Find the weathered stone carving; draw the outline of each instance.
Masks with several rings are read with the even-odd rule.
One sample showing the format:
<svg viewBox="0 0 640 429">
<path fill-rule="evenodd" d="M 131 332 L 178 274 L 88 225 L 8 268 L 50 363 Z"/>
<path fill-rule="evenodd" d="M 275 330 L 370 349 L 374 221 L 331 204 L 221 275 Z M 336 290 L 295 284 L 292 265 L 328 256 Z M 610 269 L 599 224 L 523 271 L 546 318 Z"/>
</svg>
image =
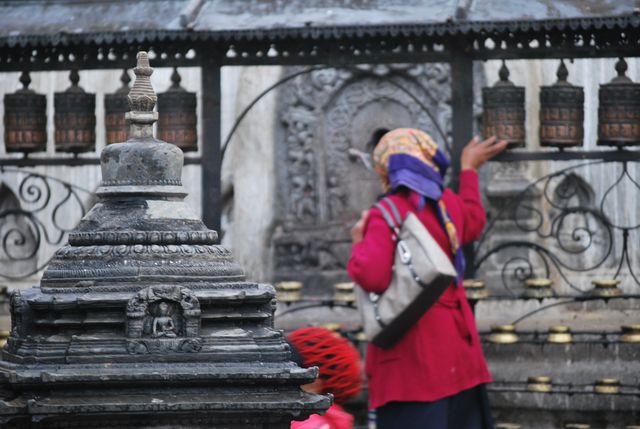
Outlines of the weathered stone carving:
<svg viewBox="0 0 640 429">
<path fill-rule="evenodd" d="M 325 410 L 330 404 L 330 398 L 300 391 L 299 386 L 313 381 L 318 371 L 296 367 L 281 332 L 273 329 L 275 290 L 269 285 L 246 282 L 243 271 L 228 250 L 216 243 L 217 238 L 187 206 L 181 182 L 183 154 L 175 145 L 154 139 L 151 127 L 158 115 L 152 111 L 156 98 L 149 80 L 152 71 L 146 53 L 139 54 L 135 82 L 129 94 L 132 109 L 126 116 L 131 125 L 130 140 L 108 145 L 100 156 L 103 180 L 96 193 L 100 200 L 70 234 L 69 244 L 58 250 L 44 273 L 40 286 L 13 295 L 11 309 L 14 326 L 0 362 L 0 427 L 59 428 L 190 428 L 194 427 L 289 428 L 291 420 Z"/>
<path fill-rule="evenodd" d="M 159 286 L 145 288 L 128 301 L 127 308 L 127 337 L 140 340 L 127 340 L 127 350 L 131 353 L 141 353 L 179 351 L 190 352 L 200 351 L 202 342 L 199 337 L 200 329 L 200 318 L 201 314 L 199 301 L 192 291 L 184 287 L 174 286 L 163 287 Z"/>
</svg>

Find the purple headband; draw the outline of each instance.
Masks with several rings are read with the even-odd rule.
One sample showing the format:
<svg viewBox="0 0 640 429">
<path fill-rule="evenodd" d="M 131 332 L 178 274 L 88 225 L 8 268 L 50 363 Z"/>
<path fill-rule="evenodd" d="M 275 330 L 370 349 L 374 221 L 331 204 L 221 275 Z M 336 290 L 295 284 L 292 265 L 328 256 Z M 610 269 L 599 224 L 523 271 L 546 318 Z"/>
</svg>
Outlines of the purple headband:
<svg viewBox="0 0 640 429">
<path fill-rule="evenodd" d="M 407 154 L 394 154 L 389 157 L 388 172 L 388 176 L 391 187 L 394 190 L 400 186 L 404 186 L 430 199 L 436 201 L 441 198 L 443 189 L 443 177 L 450 164 L 449 160 L 443 152 L 438 149 L 433 159 L 434 163 L 438 166 L 440 172 L 427 164 L 412 156 Z"/>
</svg>

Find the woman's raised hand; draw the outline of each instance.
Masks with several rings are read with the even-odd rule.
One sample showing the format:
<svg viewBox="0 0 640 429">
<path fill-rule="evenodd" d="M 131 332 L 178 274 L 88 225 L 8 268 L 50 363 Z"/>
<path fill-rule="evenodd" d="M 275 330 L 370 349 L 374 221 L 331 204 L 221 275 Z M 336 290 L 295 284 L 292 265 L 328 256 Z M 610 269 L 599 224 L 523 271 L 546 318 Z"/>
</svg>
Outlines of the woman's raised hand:
<svg viewBox="0 0 640 429">
<path fill-rule="evenodd" d="M 481 142 L 478 137 L 474 137 L 465 147 L 462 152 L 460 160 L 461 170 L 477 170 L 487 161 L 506 149 L 508 142 L 504 140 L 496 142 L 496 137 L 493 136 Z"/>
</svg>

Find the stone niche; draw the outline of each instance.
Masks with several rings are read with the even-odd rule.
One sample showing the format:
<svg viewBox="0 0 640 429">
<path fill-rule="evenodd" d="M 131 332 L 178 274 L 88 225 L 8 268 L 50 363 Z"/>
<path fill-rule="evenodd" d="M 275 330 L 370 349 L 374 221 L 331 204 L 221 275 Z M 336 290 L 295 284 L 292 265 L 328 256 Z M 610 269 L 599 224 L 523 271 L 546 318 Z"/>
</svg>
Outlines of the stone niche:
<svg viewBox="0 0 640 429">
<path fill-rule="evenodd" d="M 306 295 L 328 295 L 334 282 L 347 280 L 345 268 L 351 249 L 349 229 L 363 210 L 368 209 L 383 191 L 372 167 L 371 155 L 375 141 L 374 136 L 379 130 L 401 127 L 421 128 L 429 133 L 441 145 L 445 139 L 439 130 L 450 130 L 451 115 L 449 66 L 442 64 L 418 65 L 362 66 L 346 69 L 327 68 L 300 75 L 280 93 L 276 163 L 279 209 L 274 240 L 274 280 L 302 280 L 305 284 Z M 293 68 L 284 74 L 298 70 Z"/>
</svg>

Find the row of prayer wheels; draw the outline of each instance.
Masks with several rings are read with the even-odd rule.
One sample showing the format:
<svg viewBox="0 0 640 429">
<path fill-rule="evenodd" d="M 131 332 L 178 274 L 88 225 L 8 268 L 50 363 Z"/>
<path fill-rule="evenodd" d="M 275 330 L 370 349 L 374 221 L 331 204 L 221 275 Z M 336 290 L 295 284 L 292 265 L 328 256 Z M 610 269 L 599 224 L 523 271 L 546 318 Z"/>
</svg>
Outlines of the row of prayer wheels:
<svg viewBox="0 0 640 429">
<path fill-rule="evenodd" d="M 553 282 L 551 279 L 543 278 L 533 278 L 525 280 L 526 288 L 523 298 L 541 299 L 553 297 L 555 294 L 552 288 Z M 278 301 L 285 303 L 290 303 L 297 302 L 302 300 L 302 295 L 303 283 L 298 281 L 284 281 L 276 284 Z M 617 286 L 621 283 L 619 279 L 597 279 L 592 281 L 594 288 L 590 291 L 590 295 L 603 298 L 608 298 L 622 295 L 623 291 Z M 474 301 L 482 300 L 488 298 L 490 294 L 483 281 L 478 279 L 465 279 L 463 285 L 468 299 Z M 341 282 L 334 285 L 334 293 L 333 300 L 336 302 L 348 303 L 350 304 L 356 302 L 355 287 L 354 282 Z"/>
<path fill-rule="evenodd" d="M 620 393 L 621 384 L 619 380 L 614 378 L 603 378 L 596 381 L 593 385 L 593 392 L 598 394 L 609 395 L 614 395 Z M 553 385 L 552 378 L 547 376 L 536 376 L 527 378 L 527 390 L 531 392 L 540 393 L 549 393 L 553 391 Z"/>
<path fill-rule="evenodd" d="M 302 295 L 303 283 L 298 281 L 283 281 L 275 284 L 277 292 L 277 301 L 289 304 L 301 301 L 302 299 Z M 334 290 L 333 301 L 351 305 L 355 303 L 356 299 L 355 288 L 355 284 L 352 282 L 341 282 L 334 284 Z"/>
<path fill-rule="evenodd" d="M 568 71 L 562 60 L 557 71 L 557 82 L 550 86 L 542 86 L 540 92 L 540 126 L 539 133 L 541 146 L 563 148 L 583 145 L 584 133 L 584 92 L 582 87 L 574 86 L 567 81 Z M 620 58 L 616 65 L 617 76 L 609 83 L 600 85 L 598 115 L 598 145 L 618 147 L 640 145 L 640 83 L 635 83 L 626 76 L 627 65 L 624 59 Z M 499 140 L 507 140 L 511 148 L 525 146 L 525 88 L 515 85 L 509 79 L 509 71 L 504 61 L 498 75 L 500 80 L 492 87 L 482 88 L 483 108 L 483 133 L 485 137 L 496 135 Z"/>
<path fill-rule="evenodd" d="M 95 131 L 96 123 L 95 107 L 96 103 L 96 94 L 86 92 L 79 84 L 80 78 L 77 70 L 71 70 L 69 77 L 71 86 L 63 92 L 55 92 L 54 97 L 55 150 L 58 152 L 81 153 L 95 150 L 96 135 Z M 46 97 L 29 88 L 31 81 L 29 73 L 23 72 L 20 78 L 23 88 L 15 92 L 4 96 L 5 113 L 4 118 L 6 152 L 32 153 L 46 150 L 47 132 Z M 196 93 L 186 91 L 180 84 L 181 78 L 175 68 L 171 77 L 172 85 L 166 92 L 158 94 L 157 106 L 159 117 L 157 125 L 157 135 L 159 139 L 176 144 L 184 151 L 197 151 L 197 100 Z M 125 69 L 121 77 L 122 85 L 115 93 L 104 95 L 106 143 L 111 144 L 126 141 L 129 135 L 129 126 L 125 120 L 125 113 L 129 111 L 129 103 L 128 98 L 130 77 Z"/>
<path fill-rule="evenodd" d="M 507 324 L 505 325 L 495 325 L 490 328 L 490 332 L 487 338 L 488 342 L 499 344 L 513 344 L 521 340 L 514 324 Z M 573 334 L 569 326 L 557 325 L 549 328 L 546 339 L 547 343 L 562 344 L 573 343 Z M 622 343 L 640 343 L 640 325 L 635 324 L 633 325 L 623 325 L 619 333 L 618 341 Z"/>
<path fill-rule="evenodd" d="M 531 278 L 525 280 L 525 290 L 523 294 L 523 298 L 534 299 L 542 299 L 554 297 L 555 293 L 552 288 L 553 284 L 553 280 L 546 278 Z M 595 279 L 591 281 L 593 288 L 588 292 L 591 296 L 603 298 L 610 298 L 620 296 L 624 294 L 622 290 L 618 287 L 621 282 L 619 279 Z M 468 299 L 476 301 L 488 298 L 490 294 L 483 281 L 478 279 L 465 279 L 463 284 Z"/>
</svg>

